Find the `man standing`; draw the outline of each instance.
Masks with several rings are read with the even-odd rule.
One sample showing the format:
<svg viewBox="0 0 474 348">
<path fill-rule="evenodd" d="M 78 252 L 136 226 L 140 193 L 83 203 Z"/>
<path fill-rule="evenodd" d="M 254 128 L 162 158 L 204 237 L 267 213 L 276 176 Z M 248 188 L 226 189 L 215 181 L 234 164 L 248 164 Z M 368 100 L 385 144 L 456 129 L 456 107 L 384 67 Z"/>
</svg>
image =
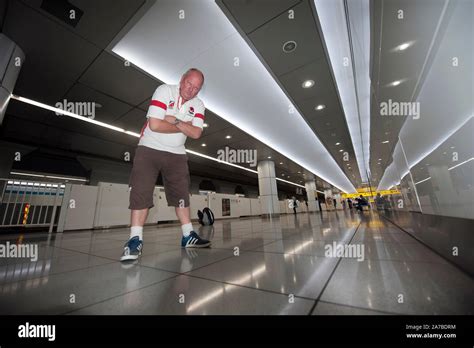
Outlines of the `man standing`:
<svg viewBox="0 0 474 348">
<path fill-rule="evenodd" d="M 188 136 L 194 139 L 199 139 L 202 133 L 204 118 L 204 104 L 197 96 L 204 82 L 204 76 L 202 72 L 194 68 L 188 70 L 181 78 L 179 85 L 162 85 L 158 87 L 153 95 L 146 117 L 147 121 L 142 129 L 140 139 L 135 154 L 129 183 L 130 189 L 131 229 L 130 238 L 125 244 L 121 261 L 137 259 L 141 254 L 143 246 L 143 227 L 147 218 L 149 209 L 153 207 L 153 194 L 157 178 L 161 171 L 168 206 L 174 206 L 177 217 L 180 221 L 183 235 L 181 243 L 181 247 L 210 247 L 210 241 L 201 238 L 194 232 L 190 217 L 189 196 L 190 177 L 184 144 Z"/>
</svg>

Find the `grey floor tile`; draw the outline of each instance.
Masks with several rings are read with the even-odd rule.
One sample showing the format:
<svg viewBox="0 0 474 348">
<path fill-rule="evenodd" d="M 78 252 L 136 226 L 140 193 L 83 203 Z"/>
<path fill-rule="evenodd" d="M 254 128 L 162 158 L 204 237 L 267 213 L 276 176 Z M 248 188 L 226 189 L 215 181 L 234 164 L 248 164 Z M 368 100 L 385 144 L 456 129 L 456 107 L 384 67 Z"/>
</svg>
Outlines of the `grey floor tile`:
<svg viewBox="0 0 474 348">
<path fill-rule="evenodd" d="M 389 315 L 392 313 L 388 313 L 359 308 L 336 304 L 319 301 L 312 313 L 312 315 Z"/>
<path fill-rule="evenodd" d="M 288 296 L 261 291 L 182 275 L 148 287 L 111 299 L 71 313 L 79 315 L 99 314 L 166 315 L 229 315 L 243 314 L 247 315 L 262 314 L 308 314 L 313 305 L 313 301 L 295 297 L 291 302 Z"/>
<path fill-rule="evenodd" d="M 471 298 L 474 293 L 474 280 L 450 264 L 437 264 L 418 262 L 368 260 L 360 262 L 353 259 L 342 259 L 321 297 L 321 300 L 340 304 L 395 313 L 416 314 L 474 314 L 474 303 Z"/>
<path fill-rule="evenodd" d="M 420 243 L 373 242 L 364 242 L 365 259 L 376 260 L 393 260 L 400 261 L 423 262 L 427 262 L 447 264 L 449 262 L 431 250 L 427 247 Z"/>
<path fill-rule="evenodd" d="M 192 275 L 223 282 L 282 293 L 311 298 L 317 298 L 335 266 L 337 259 L 333 258 L 324 258 L 307 255 L 300 255 L 254 252 L 245 252 L 239 255 L 231 258 L 189 273 Z"/>
<path fill-rule="evenodd" d="M 129 269 L 117 262 L 89 268 L 30 280 L 0 285 L 0 314 L 20 314 L 24 315 L 35 314 L 60 314 L 92 304 L 123 294 L 174 276 L 174 274 L 149 268 L 130 265 Z M 71 303 L 71 295 L 75 295 L 75 303 Z"/>
<path fill-rule="evenodd" d="M 55 274 L 106 264 L 114 261 L 108 259 L 81 253 L 68 252 L 67 256 L 37 259 L 35 262 L 31 261 L 19 262 L 0 265 L 0 284 L 22 281 L 23 280 L 49 276 Z"/>
<path fill-rule="evenodd" d="M 141 257 L 139 264 L 150 267 L 172 272 L 183 273 L 214 263 L 233 256 L 233 251 L 231 250 L 206 248 L 201 249 L 187 248 L 181 248 L 179 249 Z"/>
</svg>

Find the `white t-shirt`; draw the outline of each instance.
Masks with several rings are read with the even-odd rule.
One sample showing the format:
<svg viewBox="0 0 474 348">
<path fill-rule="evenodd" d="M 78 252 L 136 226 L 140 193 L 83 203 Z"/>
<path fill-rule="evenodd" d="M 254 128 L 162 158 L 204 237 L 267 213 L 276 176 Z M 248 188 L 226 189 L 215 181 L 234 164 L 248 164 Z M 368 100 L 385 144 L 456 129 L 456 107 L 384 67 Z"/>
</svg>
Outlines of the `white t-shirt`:
<svg viewBox="0 0 474 348">
<path fill-rule="evenodd" d="M 196 97 L 182 104 L 182 99 L 179 93 L 179 85 L 169 85 L 163 84 L 157 88 L 153 95 L 146 117 L 147 121 L 143 127 L 138 145 L 146 146 L 158 150 L 179 154 L 185 154 L 185 143 L 187 136 L 182 133 L 161 133 L 152 131 L 149 127 L 149 118 L 151 117 L 163 120 L 166 115 L 174 116 L 184 122 L 192 121 L 192 125 L 203 128 L 205 107 L 202 101 Z"/>
</svg>

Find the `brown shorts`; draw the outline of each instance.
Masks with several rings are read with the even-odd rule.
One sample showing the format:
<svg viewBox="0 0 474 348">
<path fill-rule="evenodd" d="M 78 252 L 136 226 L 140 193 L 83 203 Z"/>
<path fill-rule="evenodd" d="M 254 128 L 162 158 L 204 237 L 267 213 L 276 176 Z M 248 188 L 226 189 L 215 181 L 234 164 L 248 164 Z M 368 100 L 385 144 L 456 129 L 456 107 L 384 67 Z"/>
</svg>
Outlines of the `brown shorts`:
<svg viewBox="0 0 474 348">
<path fill-rule="evenodd" d="M 135 210 L 139 210 L 153 207 L 153 196 L 154 190 L 159 173 L 162 173 L 164 188 L 168 206 L 181 207 L 189 207 L 189 193 L 190 179 L 188 165 L 188 159 L 186 154 L 174 154 L 169 152 L 156 150 L 145 146 L 138 146 L 136 149 L 132 170 L 129 182 L 130 192 L 130 202 L 129 209 Z"/>
</svg>

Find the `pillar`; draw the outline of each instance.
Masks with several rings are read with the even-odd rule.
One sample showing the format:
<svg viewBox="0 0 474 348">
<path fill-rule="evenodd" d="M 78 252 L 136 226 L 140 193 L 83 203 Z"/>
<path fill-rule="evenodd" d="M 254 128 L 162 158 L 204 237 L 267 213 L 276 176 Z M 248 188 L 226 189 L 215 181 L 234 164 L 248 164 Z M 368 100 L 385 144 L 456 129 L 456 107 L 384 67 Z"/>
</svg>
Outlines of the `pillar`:
<svg viewBox="0 0 474 348">
<path fill-rule="evenodd" d="M 261 213 L 263 217 L 279 216 L 280 212 L 280 207 L 278 198 L 276 181 L 275 172 L 275 166 L 273 161 L 266 160 L 258 163 L 257 169 L 258 173 L 259 192 L 261 207 Z"/>
<path fill-rule="evenodd" d="M 316 185 L 315 180 L 310 180 L 305 182 L 305 186 L 308 204 L 308 211 L 311 212 L 315 211 L 319 211 L 319 208 L 316 200 L 317 198 Z"/>
</svg>

